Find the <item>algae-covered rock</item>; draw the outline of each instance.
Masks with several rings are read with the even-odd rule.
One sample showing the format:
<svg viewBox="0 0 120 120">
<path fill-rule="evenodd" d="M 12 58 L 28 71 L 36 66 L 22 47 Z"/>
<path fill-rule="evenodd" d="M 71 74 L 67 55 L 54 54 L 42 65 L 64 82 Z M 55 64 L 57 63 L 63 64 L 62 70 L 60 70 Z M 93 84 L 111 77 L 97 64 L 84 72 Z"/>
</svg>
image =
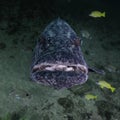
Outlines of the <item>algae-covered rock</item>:
<svg viewBox="0 0 120 120">
<path fill-rule="evenodd" d="M 80 95 L 80 96 L 84 95 L 84 93 L 92 90 L 92 86 L 88 84 L 84 84 L 84 86 L 77 86 L 73 87 L 70 89 L 68 89 L 76 95 Z"/>
<path fill-rule="evenodd" d="M 2 42 L 0 42 L 0 50 L 2 50 L 6 48 L 6 44 Z"/>
<path fill-rule="evenodd" d="M 115 105 L 106 101 L 105 101 L 101 100 L 103 101 L 98 101 L 97 100 L 96 105 L 98 109 L 99 114 L 102 116 L 104 117 L 102 118 L 105 118 L 107 120 L 111 120 L 111 118 L 113 114 L 115 109 Z"/>
<path fill-rule="evenodd" d="M 66 97 L 62 98 L 60 98 L 59 97 L 58 102 L 65 110 L 65 112 L 72 112 L 74 108 L 74 104 L 72 100 Z"/>
</svg>

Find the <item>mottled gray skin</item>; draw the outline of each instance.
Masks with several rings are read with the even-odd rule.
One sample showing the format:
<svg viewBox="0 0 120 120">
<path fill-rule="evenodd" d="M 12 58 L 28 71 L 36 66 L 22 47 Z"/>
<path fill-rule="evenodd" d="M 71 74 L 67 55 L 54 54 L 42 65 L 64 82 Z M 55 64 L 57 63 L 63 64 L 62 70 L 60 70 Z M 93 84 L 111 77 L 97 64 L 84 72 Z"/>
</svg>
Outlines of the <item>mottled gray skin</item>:
<svg viewBox="0 0 120 120">
<path fill-rule="evenodd" d="M 88 68 L 86 63 L 83 57 L 81 50 L 80 43 L 80 39 L 75 32 L 64 20 L 60 19 L 57 19 L 55 20 L 49 24 L 41 34 L 37 42 L 37 44 L 34 50 L 33 58 L 32 62 L 31 71 L 31 79 L 36 82 L 41 84 L 48 85 L 52 86 L 56 88 L 67 88 L 71 87 L 75 85 L 82 84 L 86 82 L 88 78 Z M 63 66 L 68 66 L 64 68 Z"/>
</svg>

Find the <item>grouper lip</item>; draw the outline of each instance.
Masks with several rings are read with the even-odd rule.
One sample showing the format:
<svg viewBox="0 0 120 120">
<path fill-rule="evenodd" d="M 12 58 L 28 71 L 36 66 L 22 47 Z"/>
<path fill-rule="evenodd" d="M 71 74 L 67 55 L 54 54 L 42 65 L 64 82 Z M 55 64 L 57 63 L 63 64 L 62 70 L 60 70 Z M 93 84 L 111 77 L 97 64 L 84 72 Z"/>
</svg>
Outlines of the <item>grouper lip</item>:
<svg viewBox="0 0 120 120">
<path fill-rule="evenodd" d="M 85 65 L 79 64 L 64 63 L 60 62 L 56 63 L 52 63 L 42 62 L 44 63 L 40 63 L 33 66 L 32 70 L 33 72 L 36 71 L 57 71 L 72 72 L 77 72 L 77 73 L 81 72 L 85 74 L 88 74 L 88 69 Z"/>
</svg>

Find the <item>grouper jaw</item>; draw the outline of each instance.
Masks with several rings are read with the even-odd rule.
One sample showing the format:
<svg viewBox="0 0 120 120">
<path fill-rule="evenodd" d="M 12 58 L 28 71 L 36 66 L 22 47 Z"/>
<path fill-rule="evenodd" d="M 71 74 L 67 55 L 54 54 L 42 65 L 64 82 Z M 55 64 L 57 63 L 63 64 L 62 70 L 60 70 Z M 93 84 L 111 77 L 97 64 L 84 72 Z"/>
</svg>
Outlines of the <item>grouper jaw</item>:
<svg viewBox="0 0 120 120">
<path fill-rule="evenodd" d="M 80 72 L 81 72 L 85 74 L 89 73 L 88 72 L 88 68 L 84 65 L 80 64 L 65 64 L 63 63 L 59 64 L 61 63 L 57 64 L 59 63 L 52 64 L 54 63 L 42 63 L 38 64 L 33 67 L 33 71 L 39 70 L 40 71 L 60 71 L 71 72 L 69 71 L 73 72 L 71 71 L 79 73 Z"/>
</svg>

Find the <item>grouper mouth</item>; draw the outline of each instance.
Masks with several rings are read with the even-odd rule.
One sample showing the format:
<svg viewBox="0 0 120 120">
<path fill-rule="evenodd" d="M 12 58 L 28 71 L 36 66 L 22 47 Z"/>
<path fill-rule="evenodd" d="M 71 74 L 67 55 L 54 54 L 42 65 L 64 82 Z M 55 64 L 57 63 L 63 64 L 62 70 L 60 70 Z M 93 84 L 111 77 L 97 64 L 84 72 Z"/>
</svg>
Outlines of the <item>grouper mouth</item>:
<svg viewBox="0 0 120 120">
<path fill-rule="evenodd" d="M 88 78 L 88 69 L 85 65 L 79 64 L 64 63 L 62 62 L 53 63 L 43 62 L 44 63 L 40 63 L 33 66 L 32 71 L 32 79 L 36 82 L 40 84 L 49 85 L 59 89 L 60 88 L 66 87 L 68 88 L 73 86 L 74 85 L 82 84 L 86 82 Z"/>
<path fill-rule="evenodd" d="M 81 72 L 85 74 L 89 73 L 88 72 L 88 70 L 86 66 L 79 64 L 66 64 L 68 63 L 64 64 L 66 63 L 59 63 L 61 62 L 55 64 L 53 63 L 44 63 L 38 64 L 33 67 L 33 71 L 39 70 L 40 71 L 52 71 L 50 72 L 54 71 L 58 71 L 71 72 L 77 72 L 77 73 Z"/>
</svg>

